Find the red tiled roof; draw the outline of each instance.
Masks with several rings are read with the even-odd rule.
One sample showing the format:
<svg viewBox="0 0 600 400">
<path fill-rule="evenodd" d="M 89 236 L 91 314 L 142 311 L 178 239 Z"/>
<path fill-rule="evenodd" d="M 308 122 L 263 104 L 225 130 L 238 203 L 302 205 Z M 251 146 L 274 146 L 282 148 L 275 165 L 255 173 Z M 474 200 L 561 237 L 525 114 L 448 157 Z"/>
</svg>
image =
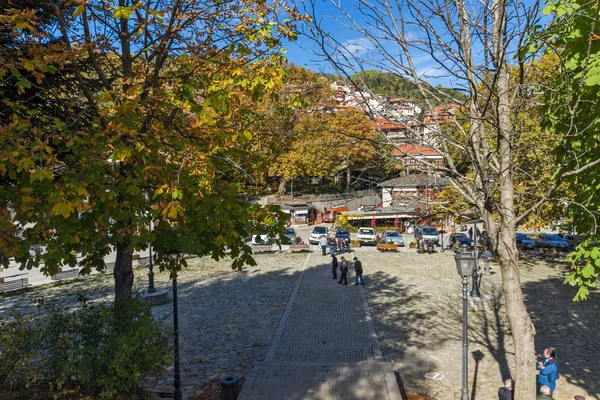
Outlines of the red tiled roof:
<svg viewBox="0 0 600 400">
<path fill-rule="evenodd" d="M 430 147 L 419 145 L 407 144 L 403 144 L 393 149 L 392 154 L 394 156 L 404 156 L 408 155 L 417 156 L 421 155 L 424 156 L 440 156 L 442 155 Z"/>
<path fill-rule="evenodd" d="M 377 119 L 376 122 L 378 128 L 384 131 L 389 130 L 401 130 L 406 129 L 406 126 L 402 124 L 397 122 L 393 122 L 385 119 Z"/>
</svg>

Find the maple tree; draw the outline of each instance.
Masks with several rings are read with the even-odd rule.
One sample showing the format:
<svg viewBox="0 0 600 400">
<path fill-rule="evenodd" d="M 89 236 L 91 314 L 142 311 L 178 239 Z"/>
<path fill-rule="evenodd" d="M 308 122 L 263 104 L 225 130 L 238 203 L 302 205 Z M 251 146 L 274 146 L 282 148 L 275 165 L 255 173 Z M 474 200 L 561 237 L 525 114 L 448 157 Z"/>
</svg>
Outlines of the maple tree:
<svg viewBox="0 0 600 400">
<path fill-rule="evenodd" d="M 0 198 L 0 261 L 6 265 L 11 256 L 24 268 L 42 267 L 43 272 L 54 274 L 62 263 L 76 265 L 74 250 L 82 251 L 84 272 L 105 268 L 104 259 L 114 247 L 116 254 L 114 270 L 116 302 L 125 302 L 130 298 L 133 283 L 132 254 L 152 243 L 162 268 L 175 268 L 166 255 L 172 249 L 202 256 L 232 256 L 234 269 L 253 262 L 250 248 L 242 241 L 252 230 L 278 231 L 278 211 L 246 203 L 247 184 L 260 168 L 252 165 L 253 109 L 241 101 L 242 96 L 258 102 L 265 93 L 283 82 L 281 41 L 295 38 L 295 22 L 304 17 L 280 2 L 175 0 L 167 2 L 115 1 L 56 1 L 48 2 L 42 15 L 35 8 L 5 8 L 0 19 L 3 31 L 10 34 L 20 51 L 2 53 L 1 77 L 11 76 L 2 83 L 2 93 L 17 93 L 16 97 L 3 101 L 1 134 L 0 171 L 3 188 Z M 69 106 L 64 116 L 40 107 L 30 100 L 41 96 Z M 31 244 L 47 245 L 47 253 L 30 258 L 28 252 Z M 42 16 L 50 15 L 56 38 L 43 28 Z M 68 78 L 62 86 L 54 82 L 54 76 Z"/>
</svg>

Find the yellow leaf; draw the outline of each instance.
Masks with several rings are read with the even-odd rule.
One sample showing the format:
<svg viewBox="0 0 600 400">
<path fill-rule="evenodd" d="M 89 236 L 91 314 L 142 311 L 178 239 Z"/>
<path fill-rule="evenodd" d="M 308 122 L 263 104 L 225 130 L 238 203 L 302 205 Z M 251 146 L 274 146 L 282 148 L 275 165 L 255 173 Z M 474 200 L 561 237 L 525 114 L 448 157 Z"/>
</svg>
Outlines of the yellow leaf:
<svg viewBox="0 0 600 400">
<path fill-rule="evenodd" d="M 85 10 L 85 4 L 81 4 L 83 5 L 78 6 L 74 12 L 73 11 L 73 15 L 74 17 L 79 15 L 83 13 Z"/>
</svg>

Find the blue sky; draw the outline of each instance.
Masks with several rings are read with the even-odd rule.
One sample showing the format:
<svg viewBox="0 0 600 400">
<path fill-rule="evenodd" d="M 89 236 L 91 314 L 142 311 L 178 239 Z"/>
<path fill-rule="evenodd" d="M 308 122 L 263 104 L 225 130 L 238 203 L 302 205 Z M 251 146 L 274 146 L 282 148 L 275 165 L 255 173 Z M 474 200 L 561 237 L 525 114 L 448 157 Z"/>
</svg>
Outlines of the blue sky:
<svg viewBox="0 0 600 400">
<path fill-rule="evenodd" d="M 333 16 L 339 16 L 340 11 L 336 9 L 330 0 L 316 0 L 315 11 L 325 29 L 339 42 L 344 44 L 346 48 L 355 54 L 367 59 L 376 60 L 379 52 L 373 51 L 371 43 L 360 33 L 342 26 Z M 315 44 L 301 34 L 297 42 L 286 44 L 287 54 L 288 59 L 293 63 L 315 71 L 333 72 L 331 65 L 326 61 L 314 54 Z M 429 54 L 412 48 L 411 53 L 418 74 L 432 83 L 453 87 L 458 85 L 457 81 L 446 76 Z M 368 27 L 366 18 L 356 11 L 359 0 L 336 0 L 342 5 L 343 9 L 351 13 L 362 27 Z M 483 61 L 483 46 L 479 43 L 474 43 L 474 54 L 477 61 Z M 418 31 L 418 25 L 412 28 L 408 26 L 407 37 L 424 38 L 424 34 Z M 471 17 L 476 18 L 481 14 L 476 1 L 472 2 Z M 385 45 L 386 50 L 396 54 L 398 45 L 388 41 Z M 438 22 L 431 22 L 435 29 L 442 32 L 447 30 Z M 535 4 L 535 0 L 525 0 L 527 7 Z M 299 10 L 303 10 L 302 0 L 296 0 Z M 363 69 L 378 69 L 367 65 Z M 404 14 L 407 19 L 415 18 Z M 389 20 L 382 22 L 389 25 Z M 411 33 L 410 29 L 415 29 Z"/>
</svg>

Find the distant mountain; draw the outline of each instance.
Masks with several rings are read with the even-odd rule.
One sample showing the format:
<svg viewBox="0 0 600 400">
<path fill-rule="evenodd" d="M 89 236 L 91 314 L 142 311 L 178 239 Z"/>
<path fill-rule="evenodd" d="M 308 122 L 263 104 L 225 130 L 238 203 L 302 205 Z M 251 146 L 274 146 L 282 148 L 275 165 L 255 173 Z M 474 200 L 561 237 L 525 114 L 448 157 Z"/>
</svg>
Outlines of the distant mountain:
<svg viewBox="0 0 600 400">
<path fill-rule="evenodd" d="M 408 80 L 389 73 L 384 73 L 371 70 L 361 72 L 351 76 L 352 81 L 361 89 L 367 89 L 373 93 L 387 95 L 395 97 L 410 98 L 414 100 L 422 109 L 426 109 L 425 102 L 416 84 Z M 447 104 L 452 102 L 452 98 L 457 99 L 459 103 L 464 101 L 467 97 L 461 92 L 455 89 L 438 87 L 441 91 L 447 95 L 445 99 L 441 97 L 440 101 L 432 100 L 434 107 L 440 104 Z"/>
</svg>

